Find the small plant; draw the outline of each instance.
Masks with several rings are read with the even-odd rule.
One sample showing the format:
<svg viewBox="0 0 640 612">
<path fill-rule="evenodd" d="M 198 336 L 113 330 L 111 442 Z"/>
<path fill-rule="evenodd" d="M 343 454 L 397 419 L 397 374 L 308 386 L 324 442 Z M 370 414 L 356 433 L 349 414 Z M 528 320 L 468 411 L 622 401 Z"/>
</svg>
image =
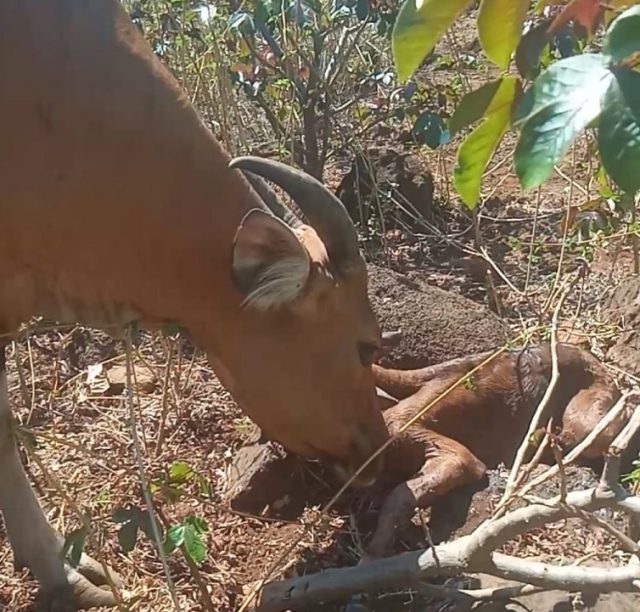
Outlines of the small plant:
<svg viewBox="0 0 640 612">
<path fill-rule="evenodd" d="M 632 466 L 635 468 L 630 472 L 621 476 L 621 483 L 630 483 L 634 484 L 640 483 L 640 459 L 636 459 L 632 461 Z"/>
<path fill-rule="evenodd" d="M 168 554 L 172 552 L 177 548 L 181 548 L 186 555 L 197 565 L 201 565 L 206 558 L 206 546 L 202 537 L 208 530 L 206 523 L 203 519 L 193 516 L 187 516 L 182 523 L 172 526 L 167 530 L 164 543 L 165 550 Z"/>
<path fill-rule="evenodd" d="M 130 505 L 125 508 L 117 509 L 112 516 L 112 520 L 117 524 L 121 525 L 118 531 L 118 541 L 124 553 L 128 555 L 135 547 L 140 530 L 153 544 L 154 538 L 151 523 L 151 519 L 148 512 L 137 507 Z"/>
<path fill-rule="evenodd" d="M 169 553 L 179 548 L 196 564 L 201 564 L 206 556 L 206 548 L 202 536 L 207 530 L 206 522 L 194 516 L 189 516 L 174 526 L 164 517 L 164 513 L 158 511 L 166 527 L 159 535 L 164 538 L 163 547 L 165 552 Z M 210 486 L 208 480 L 198 473 L 187 462 L 177 461 L 170 465 L 166 472 L 150 482 L 150 492 L 171 505 L 189 493 L 185 488 L 188 484 L 195 485 L 197 495 L 210 495 Z M 151 542 L 155 542 L 149 512 L 133 505 L 129 505 L 115 511 L 111 520 L 120 525 L 118 539 L 123 552 L 128 553 L 134 549 L 141 531 Z M 72 545 L 76 540 L 71 540 Z"/>
<path fill-rule="evenodd" d="M 168 469 L 166 473 L 159 476 L 150 483 L 150 490 L 153 495 L 158 494 L 164 499 L 172 503 L 178 501 L 182 496 L 186 494 L 185 486 L 188 484 L 195 484 L 197 493 L 202 496 L 206 496 L 210 494 L 210 483 L 204 476 L 198 473 L 186 462 L 175 461 Z"/>
</svg>

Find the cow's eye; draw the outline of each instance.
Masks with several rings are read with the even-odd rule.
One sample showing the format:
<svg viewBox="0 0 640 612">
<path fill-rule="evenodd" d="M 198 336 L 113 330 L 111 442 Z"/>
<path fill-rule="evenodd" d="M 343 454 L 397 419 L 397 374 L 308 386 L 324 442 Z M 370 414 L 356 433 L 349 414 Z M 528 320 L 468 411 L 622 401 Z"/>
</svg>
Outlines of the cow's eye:
<svg viewBox="0 0 640 612">
<path fill-rule="evenodd" d="M 362 342 L 358 344 L 358 349 L 361 362 L 363 366 L 368 367 L 374 363 L 378 356 L 380 351 L 380 347 L 376 344 L 367 342 Z"/>
</svg>

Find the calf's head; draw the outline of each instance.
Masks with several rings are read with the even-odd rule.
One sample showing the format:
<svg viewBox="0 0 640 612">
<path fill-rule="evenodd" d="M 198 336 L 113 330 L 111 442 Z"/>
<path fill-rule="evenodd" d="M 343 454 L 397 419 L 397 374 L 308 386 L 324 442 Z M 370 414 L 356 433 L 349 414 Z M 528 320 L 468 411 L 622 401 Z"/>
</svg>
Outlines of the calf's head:
<svg viewBox="0 0 640 612">
<path fill-rule="evenodd" d="M 380 330 L 368 299 L 366 267 L 358 249 L 356 231 L 342 203 L 316 179 L 281 163 L 252 157 L 234 159 L 231 166 L 242 170 L 265 206 L 247 213 L 236 233 L 232 255 L 232 272 L 234 283 L 241 295 L 243 331 L 232 351 L 234 357 L 222 365 L 222 379 L 245 411 L 269 437 L 278 441 L 290 450 L 306 456 L 332 459 L 345 477 L 350 476 L 389 436 L 378 408 L 371 366 L 381 344 Z M 259 176 L 269 179 L 290 194 L 309 221 L 306 225 L 289 210 Z M 381 466 L 377 459 L 363 471 L 356 483 L 363 485 L 372 481 Z"/>
</svg>

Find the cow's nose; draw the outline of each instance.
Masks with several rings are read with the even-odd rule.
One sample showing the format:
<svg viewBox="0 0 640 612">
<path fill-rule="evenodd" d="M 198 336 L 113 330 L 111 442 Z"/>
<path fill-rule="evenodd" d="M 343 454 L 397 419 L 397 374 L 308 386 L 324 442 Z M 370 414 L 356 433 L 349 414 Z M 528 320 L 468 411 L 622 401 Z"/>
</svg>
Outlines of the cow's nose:
<svg viewBox="0 0 640 612">
<path fill-rule="evenodd" d="M 388 435 L 372 436 L 370 432 L 357 432 L 352 441 L 352 454 L 349 463 L 351 477 L 366 463 L 365 467 L 355 476 L 354 483 L 356 486 L 363 487 L 371 486 L 375 481 L 383 469 L 384 461 L 383 453 L 378 453 L 379 448 L 383 445 Z"/>
</svg>

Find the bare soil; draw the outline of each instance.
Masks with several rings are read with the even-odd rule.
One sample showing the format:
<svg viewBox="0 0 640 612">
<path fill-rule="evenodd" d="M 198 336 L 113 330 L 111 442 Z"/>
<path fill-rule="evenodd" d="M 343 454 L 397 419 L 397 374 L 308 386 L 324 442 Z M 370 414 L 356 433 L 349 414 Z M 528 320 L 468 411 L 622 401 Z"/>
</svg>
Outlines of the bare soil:
<svg viewBox="0 0 640 612">
<path fill-rule="evenodd" d="M 403 332 L 402 344 L 384 359 L 403 367 L 417 366 L 496 346 L 539 324 L 549 324 L 550 311 L 544 307 L 562 256 L 562 272 L 584 271 L 564 305 L 561 334 L 585 344 L 601 357 L 620 340 L 621 328 L 601 313 L 601 299 L 632 270 L 632 254 L 627 239 L 614 237 L 603 242 L 573 243 L 562 252 L 563 218 L 569 202 L 573 207 L 590 199 L 590 156 L 585 142 L 577 142 L 573 170 L 569 158 L 537 195 L 521 193 L 509 159 L 516 140 L 507 135 L 484 179 L 482 212 L 475 217 L 461 206 L 450 186 L 459 138 L 436 153 L 409 141 L 395 129 L 372 134 L 364 149 L 384 147 L 384 183 L 403 187 L 400 202 L 413 198 L 429 225 L 407 227 L 405 216 L 376 234 L 365 244 L 370 260 L 408 275 L 401 281 L 385 270 L 372 277 L 372 292 L 383 327 Z M 147 478 L 158 486 L 153 498 L 169 526 L 193 514 L 206 520 L 207 559 L 198 570 L 216 612 L 238 611 L 248 586 L 255 581 L 357 563 L 361 543 L 374 525 L 379 495 L 347 493 L 326 518 L 317 509 L 335 493 L 337 484 L 321 465 L 297 461 L 292 468 L 289 492 L 283 493 L 280 506 L 250 516 L 231 509 L 227 502 L 228 473 L 239 448 L 252 439 L 252 428 L 201 356 L 184 340 L 177 341 L 170 361 L 168 341 L 143 332 L 136 349 L 135 364 L 141 374 L 146 369 L 157 382 L 138 390 L 135 410 Z M 19 341 L 8 355 L 10 396 L 19 421 L 36 447 L 23 457 L 50 521 L 64 535 L 79 527 L 78 510 L 91 516 L 92 533 L 87 543 L 88 552 L 114 566 L 135 598 L 130 610 L 138 612 L 161 612 L 173 609 L 158 555 L 149 541 L 140 534 L 133 552 L 125 554 L 119 544 L 113 512 L 131 505 L 144 508 L 134 454 L 128 409 L 121 390 L 86 383 L 89 366 L 125 365 L 122 344 L 100 332 L 40 325 Z M 513 543 L 508 552 L 558 561 L 588 555 L 595 560 L 608 561 L 616 550 L 608 536 L 588 527 L 575 537 L 564 526 L 536 532 Z M 14 612 L 32 611 L 36 586 L 26 571 L 14 572 L 12 555 L 0 522 L 0 611 Z M 168 557 L 182 610 L 198 612 L 206 609 L 189 567 L 178 551 Z M 394 611 L 455 609 L 409 591 L 370 598 L 361 610 Z M 443 68 L 426 64 L 418 78 L 435 85 L 463 77 L 472 87 L 491 73 L 486 66 Z M 188 481 L 178 499 L 172 500 L 164 483 L 172 462 L 185 461 L 199 478 Z M 430 516 L 417 515 L 402 535 L 399 550 L 425 545 Z M 471 14 L 454 28 L 455 52 L 478 53 Z M 326 174 L 328 184 L 336 190 L 354 165 L 349 155 L 337 155 Z M 479 520 L 492 504 L 490 497 L 473 497 L 470 516 Z M 399 167 L 402 182 L 389 173 Z M 164 429 L 164 442 L 158 447 L 159 430 Z"/>
</svg>

